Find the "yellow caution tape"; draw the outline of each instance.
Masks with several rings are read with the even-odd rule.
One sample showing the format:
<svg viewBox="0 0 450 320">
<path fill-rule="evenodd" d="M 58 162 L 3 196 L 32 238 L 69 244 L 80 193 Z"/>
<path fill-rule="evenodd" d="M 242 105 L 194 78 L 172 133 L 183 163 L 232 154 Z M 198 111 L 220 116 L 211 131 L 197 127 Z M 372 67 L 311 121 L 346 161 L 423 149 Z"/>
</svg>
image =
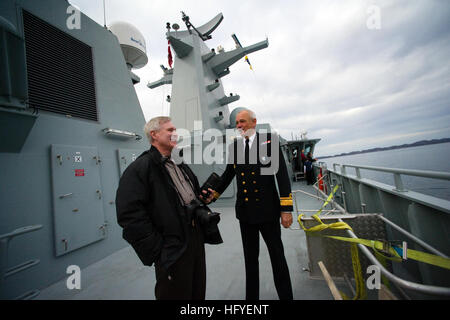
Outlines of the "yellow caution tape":
<svg viewBox="0 0 450 320">
<path fill-rule="evenodd" d="M 305 228 L 300 218 L 305 215 L 303 214 L 299 215 L 298 221 L 303 230 L 308 233 L 312 233 L 319 232 L 326 229 L 345 230 L 345 229 L 352 230 L 352 229 L 347 223 L 343 222 L 337 222 L 329 224 L 323 223 L 319 216 L 325 206 L 330 202 L 333 197 L 339 186 L 336 185 L 321 208 L 312 216 L 319 224 L 310 228 Z M 366 293 L 358 251 L 357 244 L 351 244 L 351 253 L 353 269 L 354 273 L 354 277 L 356 284 L 356 292 L 353 300 L 366 299 Z M 342 291 L 341 294 L 345 300 L 350 300 Z"/>
<path fill-rule="evenodd" d="M 398 262 L 402 261 L 402 259 L 398 252 L 398 251 L 402 252 L 402 248 L 393 246 L 386 246 L 386 242 L 354 238 L 349 238 L 333 236 L 325 236 L 338 240 L 362 244 L 373 249 L 377 255 Z M 337 222 L 329 224 L 324 224 L 318 216 L 324 208 L 331 200 L 338 188 L 338 185 L 336 185 L 321 208 L 312 216 L 319 224 L 308 229 L 304 227 L 301 221 L 303 214 L 299 215 L 298 220 L 299 224 L 305 232 L 319 232 L 326 229 L 335 229 L 342 230 L 347 229 L 352 230 L 350 226 L 344 222 Z M 443 257 L 411 249 L 406 249 L 406 258 L 412 259 L 418 261 L 447 269 L 450 269 L 450 258 Z M 383 256 L 379 251 L 379 250 L 390 253 L 391 257 Z"/>
<path fill-rule="evenodd" d="M 366 298 L 366 294 L 364 282 L 362 274 L 362 270 L 359 258 L 357 244 L 353 243 L 351 246 L 351 253 L 353 269 L 354 273 L 354 277 L 356 284 L 356 293 L 352 300 L 364 299 Z M 319 232 L 326 229 L 330 229 L 345 230 L 343 229 L 353 230 L 347 223 L 343 222 L 339 222 L 328 224 L 323 223 L 320 219 L 316 214 L 312 216 L 320 224 L 310 228 L 305 228 L 301 221 L 302 213 L 298 219 L 300 225 L 304 231 L 308 233 L 312 233 Z M 340 292 L 344 299 L 349 300 L 349 299 L 345 294 Z"/>
<path fill-rule="evenodd" d="M 351 250 L 352 262 L 356 284 L 356 293 L 353 300 L 360 299 L 364 299 L 366 295 L 358 253 L 357 244 L 361 244 L 373 249 L 379 261 L 385 266 L 387 259 L 399 262 L 403 261 L 402 257 L 399 252 L 403 253 L 401 247 L 389 245 L 389 243 L 377 240 L 370 240 L 357 238 L 339 237 L 341 236 L 317 235 L 319 236 L 326 237 L 337 240 L 349 242 L 351 243 Z M 299 224 L 306 233 L 314 233 L 322 231 L 326 229 L 341 230 L 353 230 L 346 222 L 337 222 L 329 224 L 325 224 L 319 217 L 320 214 L 325 206 L 330 202 L 338 188 L 338 185 L 336 185 L 321 208 L 312 216 L 319 224 L 309 228 L 305 228 L 301 220 L 304 214 L 300 214 L 298 217 Z M 450 269 L 450 258 L 447 258 L 411 249 L 407 249 L 406 254 L 406 258 L 412 259 L 418 261 L 447 269 Z M 391 256 L 386 256 L 380 252 L 388 253 Z M 383 282 L 387 283 L 386 279 L 384 277 Z M 349 298 L 342 294 L 345 299 Z"/>
<path fill-rule="evenodd" d="M 321 215 L 320 214 L 325 207 L 325 206 L 329 204 L 329 203 L 332 199 L 339 186 L 340 185 L 336 185 L 333 189 L 332 191 L 322 206 L 314 215 L 315 216 Z"/>
<path fill-rule="evenodd" d="M 353 300 L 360 299 L 365 299 L 366 295 L 362 274 L 361 266 L 358 254 L 357 244 L 361 244 L 373 249 L 379 261 L 386 267 L 386 259 L 392 260 L 398 262 L 404 261 L 399 253 L 403 253 L 403 249 L 400 247 L 393 246 L 386 242 L 374 240 L 325 235 L 326 236 L 318 235 L 319 236 L 326 237 L 337 240 L 351 242 L 351 252 L 352 262 L 356 284 L 356 293 Z M 308 233 L 316 233 L 326 229 L 341 230 L 353 230 L 346 222 L 338 222 L 326 224 L 318 217 L 326 205 L 330 202 L 338 188 L 338 185 L 336 185 L 321 208 L 312 216 L 319 224 L 309 228 L 305 228 L 301 220 L 303 214 L 298 215 L 298 221 L 303 230 Z M 406 249 L 406 258 L 441 267 L 446 269 L 450 269 L 450 258 L 447 258 L 411 249 Z M 349 299 L 346 295 L 341 292 L 344 299 Z M 383 278 L 383 283 L 388 284 L 387 279 Z M 389 253 L 390 257 L 383 254 L 381 252 Z"/>
<path fill-rule="evenodd" d="M 406 256 L 407 258 L 433 265 L 447 269 L 450 269 L 450 258 L 447 258 L 411 249 L 407 249 Z M 386 245 L 381 241 L 368 240 L 364 239 L 357 238 L 353 238 L 334 236 L 324 236 L 326 237 L 338 240 L 362 244 L 375 250 L 379 250 L 386 251 Z M 384 257 L 399 262 L 403 260 L 395 249 L 394 246 L 388 246 L 388 253 L 392 255 L 392 257 Z"/>
<path fill-rule="evenodd" d="M 354 273 L 354 277 L 356 284 L 356 291 L 355 295 L 352 300 L 364 300 L 367 296 L 365 288 L 364 279 L 363 280 L 362 270 L 359 258 L 358 249 L 357 245 L 355 244 L 351 244 L 351 250 L 352 264 Z M 344 300 L 350 300 L 348 296 L 346 295 L 341 291 L 342 292 L 340 292 Z"/>
</svg>

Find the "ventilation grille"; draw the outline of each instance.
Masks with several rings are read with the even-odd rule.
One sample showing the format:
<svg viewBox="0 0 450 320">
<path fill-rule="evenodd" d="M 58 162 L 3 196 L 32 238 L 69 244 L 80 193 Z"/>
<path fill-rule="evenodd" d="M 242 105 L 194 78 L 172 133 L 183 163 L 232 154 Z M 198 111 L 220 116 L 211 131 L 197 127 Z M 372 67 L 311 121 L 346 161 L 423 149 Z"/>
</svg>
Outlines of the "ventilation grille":
<svg viewBox="0 0 450 320">
<path fill-rule="evenodd" d="M 29 101 L 30 107 L 79 118 L 97 121 L 98 117 L 96 105 L 95 83 L 94 78 L 92 51 L 91 47 L 24 10 L 23 15 L 26 52 Z"/>
</svg>

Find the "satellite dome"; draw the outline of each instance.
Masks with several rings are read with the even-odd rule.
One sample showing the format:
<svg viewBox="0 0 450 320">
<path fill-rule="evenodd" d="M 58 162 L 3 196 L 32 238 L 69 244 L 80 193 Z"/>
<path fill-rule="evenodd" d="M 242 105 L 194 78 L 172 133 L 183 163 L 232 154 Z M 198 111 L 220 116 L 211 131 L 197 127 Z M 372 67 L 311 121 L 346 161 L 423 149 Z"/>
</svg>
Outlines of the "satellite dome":
<svg viewBox="0 0 450 320">
<path fill-rule="evenodd" d="M 129 23 L 125 22 L 113 22 L 108 28 L 118 39 L 120 45 L 126 62 L 130 69 L 133 68 L 137 69 L 147 65 L 148 59 L 146 52 L 146 45 L 144 37 L 140 31 L 135 27 Z"/>
</svg>

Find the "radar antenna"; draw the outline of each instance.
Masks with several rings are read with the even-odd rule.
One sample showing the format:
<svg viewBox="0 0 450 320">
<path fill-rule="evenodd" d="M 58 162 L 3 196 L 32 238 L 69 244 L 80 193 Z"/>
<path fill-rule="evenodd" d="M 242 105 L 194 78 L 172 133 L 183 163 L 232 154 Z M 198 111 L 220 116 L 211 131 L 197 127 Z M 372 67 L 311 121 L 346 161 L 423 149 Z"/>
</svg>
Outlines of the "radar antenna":
<svg viewBox="0 0 450 320">
<path fill-rule="evenodd" d="M 212 38 L 211 35 L 205 35 L 196 29 L 190 21 L 189 16 L 188 16 L 183 12 L 185 11 L 181 11 L 182 15 L 182 20 L 184 21 L 189 32 L 189 34 L 192 34 L 191 28 L 193 28 L 197 33 L 202 40 L 205 41 Z"/>
</svg>

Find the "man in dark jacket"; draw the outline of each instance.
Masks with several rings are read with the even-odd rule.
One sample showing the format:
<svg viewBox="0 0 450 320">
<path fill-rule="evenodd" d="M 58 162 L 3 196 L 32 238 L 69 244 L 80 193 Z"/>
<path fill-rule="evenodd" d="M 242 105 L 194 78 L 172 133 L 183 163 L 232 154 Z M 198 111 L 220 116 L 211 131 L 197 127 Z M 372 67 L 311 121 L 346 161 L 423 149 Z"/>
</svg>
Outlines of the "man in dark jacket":
<svg viewBox="0 0 450 320">
<path fill-rule="evenodd" d="M 151 144 L 150 149 L 139 156 L 124 172 L 120 180 L 116 196 L 116 206 L 118 223 L 123 229 L 123 238 L 131 244 L 143 264 L 149 266 L 155 264 L 156 281 L 155 292 L 156 299 L 190 299 L 201 300 L 205 298 L 206 280 L 206 271 L 203 228 L 195 214 L 186 209 L 191 203 L 200 200 L 208 203 L 213 199 L 213 194 L 206 199 L 201 196 L 198 180 L 189 167 L 182 163 L 177 166 L 171 158 L 171 153 L 177 142 L 176 129 L 169 117 L 157 117 L 150 120 L 146 125 L 144 129 Z"/>
<path fill-rule="evenodd" d="M 236 216 L 239 221 L 244 253 L 246 280 L 246 300 L 259 300 L 259 234 L 261 233 L 269 251 L 275 285 L 280 299 L 293 300 L 291 281 L 281 238 L 280 217 L 282 226 L 288 228 L 292 223 L 292 198 L 290 182 L 284 158 L 274 135 L 265 136 L 255 131 L 256 123 L 256 118 L 253 112 L 249 110 L 245 110 L 238 113 L 236 117 L 236 127 L 241 133 L 242 138 L 236 139 L 231 147 L 234 148 L 233 156 L 228 163 L 225 171 L 221 177 L 222 183 L 216 188 L 215 195 L 216 200 L 224 192 L 235 176 L 237 180 Z M 274 163 L 278 163 L 271 172 L 268 167 Z M 279 195 L 276 187 L 275 178 L 278 183 Z M 266 154 L 260 150 L 268 150 Z M 266 160 L 271 157 L 270 162 Z"/>
<path fill-rule="evenodd" d="M 313 162 L 317 161 L 317 159 L 313 158 L 312 153 L 310 152 L 308 152 L 305 163 L 306 173 L 305 173 L 308 186 L 309 185 L 311 185 L 315 183 L 315 179 L 313 169 Z"/>
</svg>

